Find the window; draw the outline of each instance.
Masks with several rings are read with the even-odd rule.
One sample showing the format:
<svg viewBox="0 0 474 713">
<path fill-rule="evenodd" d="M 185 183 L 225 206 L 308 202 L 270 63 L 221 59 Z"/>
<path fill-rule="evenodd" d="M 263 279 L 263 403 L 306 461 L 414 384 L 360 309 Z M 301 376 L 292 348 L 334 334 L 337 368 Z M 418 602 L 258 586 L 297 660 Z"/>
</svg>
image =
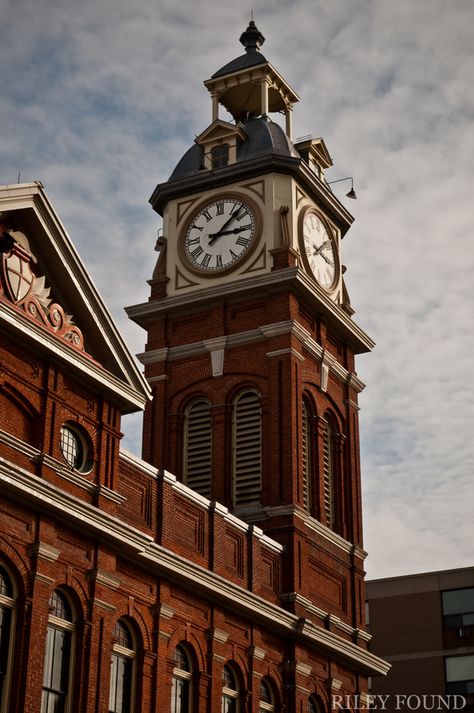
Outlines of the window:
<svg viewBox="0 0 474 713">
<path fill-rule="evenodd" d="M 312 462 L 311 429 L 311 412 L 305 400 L 302 401 L 302 449 L 303 471 L 303 502 L 305 509 L 309 511 L 311 508 L 311 484 Z"/>
<path fill-rule="evenodd" d="M 188 655 L 185 649 L 182 645 L 178 645 L 174 653 L 174 664 L 172 684 L 171 709 L 171 713 L 191 713 L 192 709 L 192 692 L 191 688 L 192 680 L 192 666 Z"/>
<path fill-rule="evenodd" d="M 474 625 L 474 587 L 466 588 L 454 590 L 442 591 L 443 623 L 445 628 L 460 628 L 469 627 Z"/>
<path fill-rule="evenodd" d="M 132 701 L 133 697 L 134 671 L 134 663 L 136 655 L 132 634 L 127 624 L 122 620 L 118 620 L 114 628 L 113 636 L 114 640 L 111 661 L 111 666 L 109 700 L 109 713 L 130 713 L 133 709 Z"/>
<path fill-rule="evenodd" d="M 61 427 L 60 434 L 60 445 L 62 454 L 68 465 L 76 470 L 83 472 L 88 472 L 92 469 L 91 454 L 91 450 L 88 437 L 83 430 L 74 425 L 67 423 Z"/>
<path fill-rule="evenodd" d="M 308 699 L 308 703 L 307 708 L 308 713 L 322 713 L 324 712 L 324 708 L 320 700 L 318 700 L 313 696 L 312 696 Z"/>
<path fill-rule="evenodd" d="M 259 713 L 273 713 L 275 710 L 275 699 L 272 686 L 268 680 L 264 679 L 261 681 L 260 688 Z"/>
<path fill-rule="evenodd" d="M 225 143 L 217 146 L 214 146 L 211 150 L 211 162 L 213 168 L 218 168 L 227 166 L 229 162 L 229 144 Z"/>
<path fill-rule="evenodd" d="M 239 692 L 236 677 L 232 669 L 229 665 L 225 665 L 223 671 L 222 705 L 222 713 L 238 713 L 239 707 Z"/>
<path fill-rule="evenodd" d="M 447 693 L 451 695 L 459 695 L 474 694 L 474 655 L 466 655 L 464 656 L 457 656 L 449 657 L 445 658 L 446 682 Z"/>
<path fill-rule="evenodd" d="M 335 526 L 335 475 L 334 452 L 334 432 L 332 426 L 329 421 L 325 421 L 323 436 L 323 482 L 324 504 L 324 512 L 327 526 L 333 530 Z"/>
<path fill-rule="evenodd" d="M 248 507 L 260 504 L 261 482 L 261 421 L 260 396 L 256 391 L 248 390 L 240 393 L 235 399 L 233 403 L 232 434 L 233 454 L 233 503 L 235 507 Z"/>
<path fill-rule="evenodd" d="M 199 399 L 192 402 L 185 411 L 184 434 L 184 470 L 183 479 L 185 484 L 206 498 L 211 498 L 212 448 L 212 427 L 211 408 L 209 402 L 203 399 Z"/>
<path fill-rule="evenodd" d="M 71 688 L 72 662 L 72 647 L 74 627 L 72 609 L 65 595 L 60 590 L 54 590 L 49 601 L 49 615 L 46 640 L 41 713 L 64 713 L 71 710 L 69 692 Z"/>
<path fill-rule="evenodd" d="M 15 601 L 12 580 L 4 568 L 0 566 L 0 711 L 8 711 L 8 705 L 9 683 L 11 672 L 11 658 L 14 613 Z"/>
</svg>

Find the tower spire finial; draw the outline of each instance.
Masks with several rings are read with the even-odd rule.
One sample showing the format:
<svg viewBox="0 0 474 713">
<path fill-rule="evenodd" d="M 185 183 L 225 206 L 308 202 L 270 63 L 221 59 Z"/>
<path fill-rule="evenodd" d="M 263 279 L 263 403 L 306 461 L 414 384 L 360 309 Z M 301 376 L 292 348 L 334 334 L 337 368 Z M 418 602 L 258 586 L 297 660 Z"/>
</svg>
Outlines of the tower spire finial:
<svg viewBox="0 0 474 713">
<path fill-rule="evenodd" d="M 258 52 L 261 45 L 264 43 L 265 39 L 256 26 L 253 17 L 253 9 L 251 12 L 252 19 L 251 19 L 247 28 L 242 34 L 239 39 L 239 40 L 244 47 L 247 53 Z"/>
</svg>

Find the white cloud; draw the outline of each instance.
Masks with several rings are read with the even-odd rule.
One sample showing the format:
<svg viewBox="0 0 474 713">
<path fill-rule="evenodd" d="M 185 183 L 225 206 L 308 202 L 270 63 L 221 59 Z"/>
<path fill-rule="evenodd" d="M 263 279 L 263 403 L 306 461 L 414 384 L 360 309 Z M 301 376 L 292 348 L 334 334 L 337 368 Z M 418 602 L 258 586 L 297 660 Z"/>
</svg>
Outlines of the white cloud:
<svg viewBox="0 0 474 713">
<path fill-rule="evenodd" d="M 358 359 L 358 371 L 368 387 L 361 397 L 366 544 L 370 577 L 472 564 L 472 502 L 474 395 L 472 370 L 473 320 L 474 221 L 472 207 L 472 157 L 474 153 L 473 44 L 474 6 L 471 0 L 331 0 L 263 0 L 255 9 L 257 24 L 267 39 L 262 51 L 302 97 L 295 111 L 295 135 L 323 135 L 336 164 L 329 179 L 353 174 L 359 201 L 347 205 L 357 219 L 343 244 L 348 286 L 358 321 L 378 342 L 373 354 Z M 145 300 L 155 257 L 153 249 L 160 220 L 146 203 L 156 183 L 164 181 L 186 148 L 210 121 L 210 102 L 202 81 L 242 51 L 237 40 L 249 17 L 232 1 L 175 4 L 172 0 L 80 0 L 11 0 L 3 5 L 0 58 L 5 86 L 0 104 L 0 182 L 42 179 L 52 201 L 133 351 L 143 349 L 144 332 L 126 320 L 122 306 Z M 127 444 L 137 446 L 139 426 L 135 417 Z"/>
</svg>

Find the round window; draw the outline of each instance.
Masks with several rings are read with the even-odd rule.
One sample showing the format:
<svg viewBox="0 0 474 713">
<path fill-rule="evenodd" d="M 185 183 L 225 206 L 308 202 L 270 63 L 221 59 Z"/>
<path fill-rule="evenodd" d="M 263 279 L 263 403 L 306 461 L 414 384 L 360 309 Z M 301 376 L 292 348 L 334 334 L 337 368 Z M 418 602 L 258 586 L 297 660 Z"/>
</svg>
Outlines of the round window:
<svg viewBox="0 0 474 713">
<path fill-rule="evenodd" d="M 62 425 L 60 433 L 60 441 L 61 451 L 64 458 L 69 465 L 76 470 L 83 472 L 89 471 L 92 466 L 90 459 L 90 450 L 87 441 L 86 436 L 81 433 L 78 428 L 69 424 Z"/>
</svg>

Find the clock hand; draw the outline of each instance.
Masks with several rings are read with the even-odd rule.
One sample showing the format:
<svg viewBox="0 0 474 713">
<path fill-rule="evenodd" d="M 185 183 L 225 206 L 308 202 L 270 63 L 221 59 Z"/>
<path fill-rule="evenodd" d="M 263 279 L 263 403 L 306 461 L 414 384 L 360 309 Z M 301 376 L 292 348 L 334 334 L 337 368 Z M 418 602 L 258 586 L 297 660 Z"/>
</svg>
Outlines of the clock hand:
<svg viewBox="0 0 474 713">
<path fill-rule="evenodd" d="M 249 229 L 249 226 L 243 226 L 228 230 L 220 230 L 219 233 L 213 234 L 208 235 L 211 239 L 209 242 L 210 245 L 212 243 L 214 239 L 223 235 L 237 234 L 238 233 Z"/>
<path fill-rule="evenodd" d="M 214 241 L 216 239 L 222 235 L 226 229 L 232 222 L 236 217 L 238 212 L 237 210 L 237 213 L 232 214 L 229 218 L 222 226 L 218 232 L 213 234 L 212 233 L 208 236 L 210 239 L 209 244 L 212 244 Z"/>
<path fill-rule="evenodd" d="M 315 248 L 314 253 L 312 254 L 317 255 L 321 254 L 322 250 L 326 247 L 331 244 L 331 241 L 325 241 L 321 246 L 317 247 L 313 244 L 313 248 Z"/>
</svg>

